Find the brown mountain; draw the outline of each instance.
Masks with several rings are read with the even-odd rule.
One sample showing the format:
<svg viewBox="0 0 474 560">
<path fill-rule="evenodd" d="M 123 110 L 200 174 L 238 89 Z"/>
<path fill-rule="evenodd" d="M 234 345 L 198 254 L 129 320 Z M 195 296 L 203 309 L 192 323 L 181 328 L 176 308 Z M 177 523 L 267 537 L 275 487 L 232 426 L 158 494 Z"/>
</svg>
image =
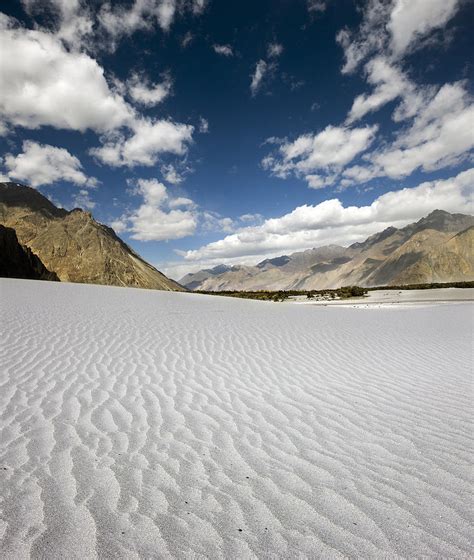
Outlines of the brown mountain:
<svg viewBox="0 0 474 560">
<path fill-rule="evenodd" d="M 5 227 L 0 224 L 0 277 L 11 278 L 19 278 L 58 281 L 59 279 L 55 273 L 48 270 L 37 256 L 28 247 L 20 245 L 14 229 Z"/>
<path fill-rule="evenodd" d="M 14 229 L 20 243 L 28 248 L 39 257 L 47 269 L 55 272 L 61 281 L 137 287 L 154 289 L 180 291 L 185 289 L 176 282 L 171 280 L 145 261 L 120 239 L 111 228 L 95 221 L 90 213 L 79 209 L 68 211 L 58 208 L 36 190 L 16 183 L 0 183 L 0 224 Z"/>
<path fill-rule="evenodd" d="M 346 248 L 333 245 L 309 250 L 263 261 L 255 266 L 239 266 L 218 268 L 187 275 L 180 281 L 188 289 L 216 291 L 220 290 L 299 289 L 313 289 L 336 288 L 344 285 L 377 286 L 383 285 L 474 280 L 474 255 L 473 251 L 474 217 L 461 214 L 453 214 L 440 210 L 436 210 L 417 222 L 400 229 L 393 227 L 371 236 L 362 243 L 356 243 Z"/>
</svg>

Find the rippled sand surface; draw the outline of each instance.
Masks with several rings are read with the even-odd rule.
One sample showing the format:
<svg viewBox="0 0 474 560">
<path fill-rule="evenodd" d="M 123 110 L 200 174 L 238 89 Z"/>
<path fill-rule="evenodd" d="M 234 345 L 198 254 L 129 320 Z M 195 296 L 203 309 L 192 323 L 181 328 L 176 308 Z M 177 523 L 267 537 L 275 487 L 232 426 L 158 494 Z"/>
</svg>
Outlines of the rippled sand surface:
<svg viewBox="0 0 474 560">
<path fill-rule="evenodd" d="M 180 559 L 321 558 L 325 559 L 472 558 L 469 481 L 472 441 L 471 343 L 473 306 L 466 304 L 374 310 L 277 304 L 190 294 L 0 279 L 1 347 L 0 388 L 0 555 L 2 559 L 176 558 Z"/>
</svg>

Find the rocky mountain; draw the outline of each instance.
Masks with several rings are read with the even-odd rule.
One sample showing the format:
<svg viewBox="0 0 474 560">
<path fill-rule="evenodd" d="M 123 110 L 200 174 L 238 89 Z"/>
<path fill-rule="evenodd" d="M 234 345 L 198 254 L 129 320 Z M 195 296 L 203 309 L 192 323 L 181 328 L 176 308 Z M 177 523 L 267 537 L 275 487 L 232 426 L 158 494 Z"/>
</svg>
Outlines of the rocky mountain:
<svg viewBox="0 0 474 560">
<path fill-rule="evenodd" d="M 195 289 L 195 286 L 199 286 L 201 282 L 212 276 L 217 276 L 231 270 L 231 267 L 224 265 L 219 265 L 211 269 L 204 269 L 198 272 L 193 274 L 189 274 L 183 277 L 180 283 L 184 286 L 186 283 L 186 287 L 191 290 Z"/>
<path fill-rule="evenodd" d="M 0 224 L 0 277 L 13 278 L 35 279 L 42 280 L 58 281 L 59 279 L 55 273 L 48 270 L 37 256 L 28 247 L 20 245 L 14 229 L 5 227 Z"/>
<path fill-rule="evenodd" d="M 474 255 L 473 250 L 474 216 L 453 214 L 440 210 L 436 210 L 424 218 L 403 228 L 390 227 L 368 238 L 363 243 L 355 243 L 348 247 L 332 245 L 265 260 L 254 266 L 237 266 L 204 270 L 194 274 L 188 274 L 180 281 L 184 286 L 194 290 L 245 290 L 316 289 L 335 288 L 345 285 L 375 286 L 429 282 L 440 282 L 474 280 Z"/>
<path fill-rule="evenodd" d="M 119 238 L 111 228 L 94 220 L 91 214 L 80 209 L 68 211 L 57 207 L 36 190 L 16 183 L 0 183 L 0 224 L 13 229 L 21 245 L 28 247 L 42 262 L 49 271 L 53 271 L 61 281 L 137 287 L 154 289 L 182 291 L 184 288 L 176 282 L 168 278 L 144 260 Z M 2 251 L 2 260 L 5 258 Z"/>
</svg>

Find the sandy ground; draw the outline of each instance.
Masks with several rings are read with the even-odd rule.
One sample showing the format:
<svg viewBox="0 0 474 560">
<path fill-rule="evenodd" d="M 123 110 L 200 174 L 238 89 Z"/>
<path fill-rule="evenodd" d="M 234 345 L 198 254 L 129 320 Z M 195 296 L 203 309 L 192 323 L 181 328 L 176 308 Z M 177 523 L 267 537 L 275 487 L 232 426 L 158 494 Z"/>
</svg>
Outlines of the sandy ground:
<svg viewBox="0 0 474 560">
<path fill-rule="evenodd" d="M 439 288 L 437 289 L 415 290 L 379 290 L 369 291 L 367 295 L 361 298 L 351 298 L 342 300 L 334 299 L 335 300 L 327 299 L 323 300 L 309 299 L 305 296 L 299 296 L 293 297 L 287 300 L 293 303 L 312 305 L 379 308 L 401 306 L 420 306 L 437 304 L 474 302 L 474 288 Z"/>
<path fill-rule="evenodd" d="M 467 303 L 379 309 L 319 308 L 167 292 L 0 279 L 1 346 L 0 355 L 0 551 L 1 559 L 177 558 L 181 559 L 320 558 L 326 559 L 473 558 L 474 552 L 470 522 L 470 462 L 472 458 L 472 305 Z"/>
</svg>

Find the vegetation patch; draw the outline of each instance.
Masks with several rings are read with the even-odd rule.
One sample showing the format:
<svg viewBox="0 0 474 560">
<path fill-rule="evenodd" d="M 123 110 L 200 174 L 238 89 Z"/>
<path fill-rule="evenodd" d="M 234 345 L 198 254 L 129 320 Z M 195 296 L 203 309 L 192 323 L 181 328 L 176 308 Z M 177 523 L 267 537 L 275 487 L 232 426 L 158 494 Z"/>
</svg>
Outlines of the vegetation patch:
<svg viewBox="0 0 474 560">
<path fill-rule="evenodd" d="M 335 289 L 311 290 L 280 290 L 276 291 L 268 290 L 246 291 L 227 290 L 219 291 L 208 291 L 198 290 L 193 293 L 222 296 L 280 302 L 292 297 L 305 296 L 309 299 L 323 300 L 344 299 L 365 297 L 369 291 L 380 290 L 406 290 L 447 288 L 451 287 L 458 288 L 474 288 L 474 281 L 469 281 L 465 282 L 431 283 L 371 287 L 367 288 L 358 286 L 346 286 Z"/>
</svg>

